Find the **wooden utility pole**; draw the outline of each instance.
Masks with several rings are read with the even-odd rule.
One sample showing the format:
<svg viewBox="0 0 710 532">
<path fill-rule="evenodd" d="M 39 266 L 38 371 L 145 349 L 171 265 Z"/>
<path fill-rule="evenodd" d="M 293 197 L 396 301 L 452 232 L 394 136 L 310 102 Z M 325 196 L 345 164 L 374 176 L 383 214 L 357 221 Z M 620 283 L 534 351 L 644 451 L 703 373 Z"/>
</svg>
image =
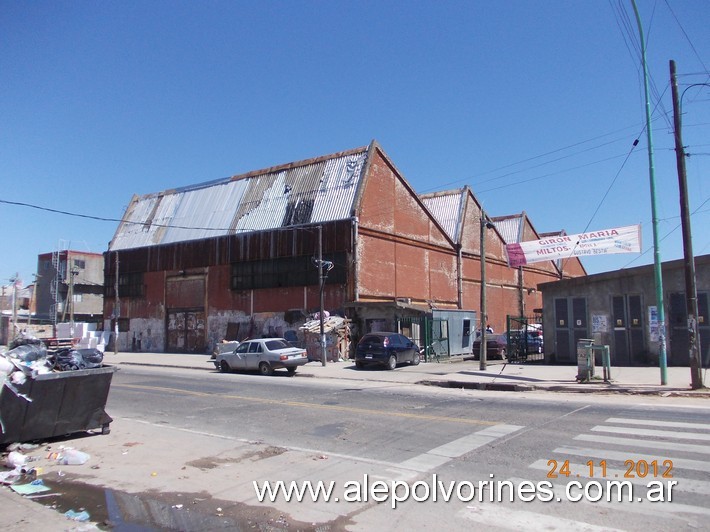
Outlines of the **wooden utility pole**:
<svg viewBox="0 0 710 532">
<path fill-rule="evenodd" d="M 115 251 L 115 273 L 114 288 L 115 292 L 114 313 L 114 354 L 116 355 L 118 351 L 119 325 L 120 308 L 119 291 L 119 258 L 118 251 Z"/>
<path fill-rule="evenodd" d="M 322 366 L 326 366 L 327 362 L 326 344 L 326 340 L 324 328 L 324 283 L 323 266 L 324 268 L 322 251 L 323 246 L 322 239 L 322 224 L 318 226 L 318 265 L 319 287 L 319 331 L 321 359 Z"/>
<path fill-rule="evenodd" d="M 682 140 L 681 127 L 681 107 L 678 92 L 675 61 L 671 60 L 670 65 L 674 118 L 675 146 L 679 186 L 680 205 L 684 255 L 686 296 L 688 334 L 689 338 L 689 358 L 691 373 L 691 389 L 698 389 L 703 387 L 702 374 L 700 339 L 698 332 L 698 306 L 695 269 L 692 242 L 685 161 L 686 156 Z"/>
<path fill-rule="evenodd" d="M 18 336 L 17 317 L 17 301 L 18 293 L 17 286 L 19 279 L 19 273 L 16 273 L 14 277 L 10 280 L 13 282 L 13 295 L 12 314 L 13 330 L 12 339 L 14 339 Z"/>
<path fill-rule="evenodd" d="M 482 372 L 487 369 L 487 331 L 488 321 L 487 312 L 486 289 L 486 229 L 490 223 L 486 214 L 481 209 L 480 230 L 480 241 L 479 245 L 480 253 L 481 280 L 480 303 L 480 310 L 481 314 L 480 321 L 481 325 L 480 336 L 479 363 L 479 368 Z"/>
</svg>

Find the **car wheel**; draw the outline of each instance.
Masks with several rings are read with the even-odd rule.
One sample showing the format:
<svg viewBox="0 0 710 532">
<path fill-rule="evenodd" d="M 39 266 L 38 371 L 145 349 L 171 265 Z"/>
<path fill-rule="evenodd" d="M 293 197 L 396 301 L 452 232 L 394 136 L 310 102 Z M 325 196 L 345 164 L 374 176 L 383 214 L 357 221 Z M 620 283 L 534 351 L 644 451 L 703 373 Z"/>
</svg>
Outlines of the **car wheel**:
<svg viewBox="0 0 710 532">
<path fill-rule="evenodd" d="M 297 367 L 288 367 L 287 370 L 289 376 L 294 376 L 296 372 Z"/>
<path fill-rule="evenodd" d="M 219 371 L 223 373 L 227 373 L 230 371 L 230 367 L 228 363 L 224 360 L 223 359 L 220 363 L 219 367 Z"/>
<path fill-rule="evenodd" d="M 418 365 L 420 362 L 420 356 L 418 352 L 415 352 L 413 356 L 413 361 L 412 359 L 411 365 Z"/>
<path fill-rule="evenodd" d="M 356 362 L 356 364 L 355 364 L 357 369 L 363 369 L 365 365 L 363 362 Z"/>
<path fill-rule="evenodd" d="M 261 362 L 259 365 L 259 370 L 262 375 L 269 376 L 273 374 L 273 370 L 270 365 L 266 362 Z"/>
<path fill-rule="evenodd" d="M 391 355 L 388 360 L 387 364 L 387 368 L 390 370 L 394 370 L 395 369 L 397 364 L 397 360 L 395 355 Z"/>
</svg>

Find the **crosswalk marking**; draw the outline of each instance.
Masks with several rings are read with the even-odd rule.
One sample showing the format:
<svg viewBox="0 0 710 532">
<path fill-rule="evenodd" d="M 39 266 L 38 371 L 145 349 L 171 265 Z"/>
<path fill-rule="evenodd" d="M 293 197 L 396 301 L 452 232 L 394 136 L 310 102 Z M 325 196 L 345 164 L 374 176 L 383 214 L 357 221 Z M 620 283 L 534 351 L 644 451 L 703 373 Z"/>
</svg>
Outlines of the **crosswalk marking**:
<svg viewBox="0 0 710 532">
<path fill-rule="evenodd" d="M 575 447 L 560 447 L 553 450 L 553 453 L 566 454 L 577 456 L 593 457 L 602 459 L 619 461 L 623 463 L 628 460 L 645 460 L 649 463 L 664 457 L 660 457 L 653 455 L 643 454 L 631 451 L 617 451 L 602 449 L 598 449 Z M 710 463 L 703 461 L 679 458 L 673 458 L 673 469 L 686 469 L 710 472 Z"/>
<path fill-rule="evenodd" d="M 595 426 L 591 430 L 595 432 L 605 432 L 629 435 L 644 436 L 652 436 L 676 439 L 684 439 L 700 441 L 710 441 L 710 434 L 692 433 L 684 432 L 666 431 L 650 429 L 642 429 L 621 427 Z"/>
<path fill-rule="evenodd" d="M 573 531 L 586 532 L 615 531 L 620 529 L 598 526 L 570 519 L 523 510 L 514 510 L 498 504 L 470 506 L 459 512 L 459 516 L 481 525 L 493 526 L 497 529 L 504 528 L 510 530 L 544 530 L 548 532 L 560 532 Z"/>
<path fill-rule="evenodd" d="M 622 509 L 626 512 L 639 513 L 646 515 L 654 515 L 660 517 L 668 517 L 672 514 L 686 514 L 705 515 L 710 516 L 710 509 L 691 505 L 679 504 L 675 502 L 667 503 L 662 502 L 654 503 L 652 502 L 640 503 L 638 501 L 629 503 L 609 502 L 602 500 L 591 502 L 582 497 L 576 504 L 580 503 L 593 505 L 598 508 L 605 507 L 617 510 Z M 552 488 L 555 498 L 561 501 L 566 501 L 566 489 L 564 485 L 557 484 Z M 516 483 L 524 482 L 524 479 L 516 478 L 509 478 L 510 481 Z M 580 494 L 579 490 L 575 493 L 576 497 Z"/>
<path fill-rule="evenodd" d="M 682 451 L 703 454 L 710 454 L 710 447 L 701 445 L 690 444 L 686 444 L 675 442 L 664 442 L 634 439 L 582 434 L 575 437 L 574 440 L 586 441 L 600 443 L 606 443 L 614 445 L 624 445 L 636 449 L 640 448 L 655 449 L 670 451 Z"/>
<path fill-rule="evenodd" d="M 496 440 L 524 428 L 523 426 L 513 425 L 501 424 L 486 428 L 440 446 L 398 464 L 399 467 L 424 472 L 432 470 L 450 461 L 482 446 L 487 445 Z"/>
<path fill-rule="evenodd" d="M 612 480 L 620 479 L 629 481 L 635 484 L 646 486 L 651 480 L 664 480 L 657 477 L 648 476 L 644 478 L 637 477 L 629 478 L 624 478 L 626 470 L 605 467 L 605 477 L 601 477 L 602 471 L 598 463 L 594 467 L 595 474 L 593 478 L 586 474 L 589 470 L 589 465 L 570 461 L 568 468 L 576 473 L 572 476 L 593 480 L 602 481 L 607 479 Z M 673 491 L 678 491 L 698 493 L 704 495 L 710 495 L 710 482 L 678 477 L 674 474 L 672 480 L 678 481 L 678 484 L 674 486 Z M 550 472 L 550 466 L 547 460 L 541 459 L 528 466 L 532 469 Z M 566 478 L 560 477 L 564 482 Z"/>
<path fill-rule="evenodd" d="M 710 516 L 710 508 L 703 502 L 710 494 L 710 444 L 710 423 L 643 418 L 638 417 L 647 415 L 647 408 L 642 415 L 632 409 L 624 411 L 619 417 L 609 417 L 603 422 L 572 438 L 577 443 L 560 445 L 543 458 L 534 461 L 528 467 L 536 481 L 547 480 L 552 484 L 555 500 L 566 501 L 568 485 L 576 491 L 578 484 L 569 484 L 575 481 L 586 487 L 592 482 L 600 483 L 590 487 L 605 489 L 609 481 L 615 490 L 618 483 L 633 485 L 633 502 L 592 502 L 583 497 L 579 502 L 599 509 L 602 514 L 616 514 L 623 528 L 637 521 L 647 523 L 649 516 L 652 522 L 664 523 L 662 528 L 667 529 L 690 527 L 703 529 Z M 509 523 L 519 524 L 518 529 L 526 526 L 525 521 L 516 522 L 514 516 L 503 515 L 500 506 L 490 510 L 493 516 L 490 521 L 471 515 L 466 517 L 481 523 L 507 527 Z M 645 497 L 650 485 L 653 489 L 663 486 L 670 491 L 669 483 L 673 484 L 672 491 L 683 495 L 671 502 L 649 502 Z M 539 516 L 531 507 L 521 515 L 530 522 L 537 523 Z M 640 478 L 637 466 L 642 459 L 648 463 L 648 474 Z M 551 471 L 550 457 L 557 461 L 555 471 L 557 478 L 547 479 L 546 475 Z M 577 514 L 593 521 L 595 513 L 585 512 Z M 585 523 L 574 522 L 570 529 L 584 529 Z M 531 480 L 513 477 L 507 480 L 518 483 Z M 562 463 L 568 476 L 559 473 Z M 671 474 L 673 478 L 662 478 L 663 473 Z M 584 492 L 579 490 L 573 493 L 577 495 Z M 636 475 L 627 479 L 626 474 Z"/>
<path fill-rule="evenodd" d="M 657 427 L 680 428 L 710 430 L 710 424 L 696 423 L 685 422 L 667 421 L 646 419 L 624 418 L 609 418 L 604 422 L 611 423 L 633 425 L 648 425 Z"/>
</svg>

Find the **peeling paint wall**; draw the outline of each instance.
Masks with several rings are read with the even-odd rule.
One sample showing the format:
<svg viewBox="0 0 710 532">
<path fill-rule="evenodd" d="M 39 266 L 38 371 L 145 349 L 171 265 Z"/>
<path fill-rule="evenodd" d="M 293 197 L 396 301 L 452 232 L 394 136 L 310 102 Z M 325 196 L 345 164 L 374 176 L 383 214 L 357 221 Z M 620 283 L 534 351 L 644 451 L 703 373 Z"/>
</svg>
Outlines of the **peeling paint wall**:
<svg viewBox="0 0 710 532">
<path fill-rule="evenodd" d="M 239 311 L 226 311 L 210 314 L 207 333 L 208 349 L 210 353 L 214 349 L 215 345 L 225 339 L 242 341 L 248 338 L 269 337 L 286 337 L 288 330 L 298 335 L 298 329 L 306 320 L 306 316 L 298 311 L 300 319 L 293 321 L 288 320 L 293 313 L 277 312 L 270 312 L 256 313 L 251 316 Z"/>
<path fill-rule="evenodd" d="M 130 346 L 130 350 L 151 352 L 164 350 L 165 344 L 165 326 L 163 320 L 139 318 L 130 319 L 130 332 L 125 334 L 129 335 Z"/>
</svg>

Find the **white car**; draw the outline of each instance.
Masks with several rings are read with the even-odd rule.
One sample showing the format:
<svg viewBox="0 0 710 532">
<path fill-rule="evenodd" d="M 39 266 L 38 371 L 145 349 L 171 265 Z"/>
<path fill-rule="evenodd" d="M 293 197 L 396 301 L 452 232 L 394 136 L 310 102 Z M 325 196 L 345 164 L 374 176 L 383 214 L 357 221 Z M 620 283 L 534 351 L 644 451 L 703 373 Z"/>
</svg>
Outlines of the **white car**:
<svg viewBox="0 0 710 532">
<path fill-rule="evenodd" d="M 253 371 L 257 370 L 263 375 L 272 375 L 275 369 L 285 368 L 290 375 L 294 374 L 298 366 L 308 363 L 307 350 L 291 346 L 284 338 L 264 338 L 262 339 L 253 339 L 242 342 L 232 351 L 218 354 L 214 360 L 215 367 L 221 372 L 240 371 Z"/>
</svg>

